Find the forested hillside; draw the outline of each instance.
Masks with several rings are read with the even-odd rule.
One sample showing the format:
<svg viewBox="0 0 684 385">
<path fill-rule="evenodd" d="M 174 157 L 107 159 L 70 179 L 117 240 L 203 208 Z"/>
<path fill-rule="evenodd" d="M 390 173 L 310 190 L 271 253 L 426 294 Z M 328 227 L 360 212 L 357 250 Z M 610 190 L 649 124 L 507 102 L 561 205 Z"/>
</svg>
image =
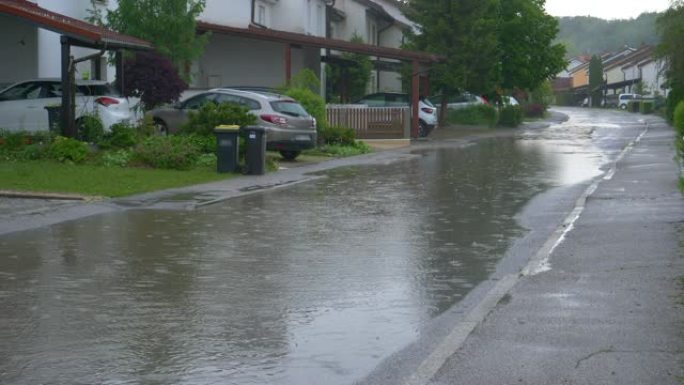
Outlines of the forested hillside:
<svg viewBox="0 0 684 385">
<path fill-rule="evenodd" d="M 644 13 L 635 19 L 623 20 L 606 20 L 593 17 L 563 17 L 559 18 L 560 31 L 558 37 L 558 41 L 564 43 L 567 48 L 567 56 L 571 57 L 581 54 L 592 54 L 599 53 L 609 50 L 615 50 L 625 45 L 637 47 L 643 43 L 652 44 L 657 43 L 656 20 L 659 13 Z"/>
</svg>

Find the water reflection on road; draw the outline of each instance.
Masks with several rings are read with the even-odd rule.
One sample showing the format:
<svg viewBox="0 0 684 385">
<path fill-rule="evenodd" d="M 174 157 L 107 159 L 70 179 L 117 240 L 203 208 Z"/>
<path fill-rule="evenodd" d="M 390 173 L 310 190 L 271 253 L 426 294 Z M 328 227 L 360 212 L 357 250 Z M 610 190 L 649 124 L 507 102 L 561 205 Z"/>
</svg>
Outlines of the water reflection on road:
<svg viewBox="0 0 684 385">
<path fill-rule="evenodd" d="M 525 233 L 513 218 L 533 196 L 551 187 L 583 181 L 596 175 L 614 149 L 595 145 L 613 129 L 577 126 L 525 133 L 518 138 L 494 139 L 462 149 L 425 150 L 417 160 L 389 165 L 334 170 L 317 182 L 243 197 L 196 211 L 135 211 L 99 216 L 0 239 L 0 382 L 18 384 L 56 383 L 235 384 L 346 384 L 366 374 L 385 357 L 415 339 L 422 325 L 454 304 L 491 273 L 513 239 Z"/>
</svg>

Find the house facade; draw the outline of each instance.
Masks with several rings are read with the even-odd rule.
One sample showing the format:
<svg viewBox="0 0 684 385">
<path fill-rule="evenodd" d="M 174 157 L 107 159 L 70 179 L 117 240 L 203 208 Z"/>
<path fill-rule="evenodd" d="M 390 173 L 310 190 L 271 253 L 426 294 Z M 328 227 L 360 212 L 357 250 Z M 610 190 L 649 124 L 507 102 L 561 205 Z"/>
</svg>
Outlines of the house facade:
<svg viewBox="0 0 684 385">
<path fill-rule="evenodd" d="M 281 44 L 277 42 L 253 39 L 226 34 L 212 30 L 212 34 L 201 58 L 193 64 L 191 70 L 192 78 L 191 87 L 200 89 L 227 86 L 248 86 L 273 87 L 285 84 L 288 76 L 282 68 L 288 54 Z M 252 28 L 262 28 L 321 37 L 326 36 L 326 5 L 324 0 L 208 0 L 199 21 L 212 25 L 247 29 Z M 308 47 L 293 47 L 290 52 L 291 72 L 295 74 L 306 68 L 311 70 L 321 78 L 321 56 L 320 49 Z"/>
<path fill-rule="evenodd" d="M 336 17 L 330 18 L 329 36 L 334 39 L 350 41 L 355 35 L 362 38 L 365 43 L 380 47 L 399 48 L 403 45 L 405 33 L 410 29 L 412 24 L 403 14 L 394 2 L 386 0 L 336 0 L 334 4 L 334 12 Z M 377 58 L 372 58 L 374 62 L 374 67 L 367 89 L 368 93 L 383 91 L 392 92 L 401 92 L 403 87 L 400 73 L 401 65 L 400 61 Z"/>
<path fill-rule="evenodd" d="M 35 78 L 59 78 L 61 73 L 60 58 L 60 34 L 33 25 L 12 17 L 0 14 L 0 44 L 3 59 L 0 63 L 0 84 L 8 84 L 23 80 Z M 88 15 L 88 10 L 92 8 L 90 0 L 31 0 L 31 2 L 45 9 L 80 20 L 85 20 Z M 106 60 L 97 60 L 77 64 L 76 71 L 77 78 L 93 79 L 97 78 L 113 82 L 115 72 L 113 67 L 107 65 Z M 72 55 L 77 58 L 98 52 L 92 49 L 77 47 L 72 47 Z M 116 1 L 95 1 L 94 5 L 103 11 L 116 6 Z"/>
</svg>

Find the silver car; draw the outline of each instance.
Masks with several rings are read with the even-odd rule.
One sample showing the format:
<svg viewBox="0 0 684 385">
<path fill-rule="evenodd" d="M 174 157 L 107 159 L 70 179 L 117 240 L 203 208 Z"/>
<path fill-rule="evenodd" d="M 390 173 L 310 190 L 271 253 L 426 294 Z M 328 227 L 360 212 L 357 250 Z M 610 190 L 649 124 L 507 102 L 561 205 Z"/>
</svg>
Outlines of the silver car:
<svg viewBox="0 0 684 385">
<path fill-rule="evenodd" d="M 199 108 L 206 103 L 231 103 L 247 108 L 251 114 L 255 115 L 258 121 L 257 125 L 264 127 L 267 131 L 267 150 L 279 151 L 286 160 L 294 160 L 303 150 L 315 147 L 317 139 L 316 126 L 316 120 L 295 100 L 286 96 L 267 92 L 247 91 L 225 88 L 219 88 L 200 93 L 168 107 L 158 108 L 149 112 L 153 119 L 158 131 L 166 134 L 178 132 L 188 120 L 188 113 Z"/>
</svg>

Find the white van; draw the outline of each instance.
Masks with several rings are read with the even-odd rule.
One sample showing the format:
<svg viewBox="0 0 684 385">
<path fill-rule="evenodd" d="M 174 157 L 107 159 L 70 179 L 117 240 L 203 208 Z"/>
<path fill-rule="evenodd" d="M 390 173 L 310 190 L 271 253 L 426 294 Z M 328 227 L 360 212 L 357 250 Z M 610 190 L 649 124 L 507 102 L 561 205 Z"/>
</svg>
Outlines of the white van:
<svg viewBox="0 0 684 385">
<path fill-rule="evenodd" d="M 637 94 L 629 93 L 631 94 L 624 93 L 626 94 L 620 94 L 618 97 L 618 108 L 623 109 L 623 110 L 627 108 L 628 104 L 631 100 L 636 100 L 641 98 L 641 96 Z"/>
</svg>

